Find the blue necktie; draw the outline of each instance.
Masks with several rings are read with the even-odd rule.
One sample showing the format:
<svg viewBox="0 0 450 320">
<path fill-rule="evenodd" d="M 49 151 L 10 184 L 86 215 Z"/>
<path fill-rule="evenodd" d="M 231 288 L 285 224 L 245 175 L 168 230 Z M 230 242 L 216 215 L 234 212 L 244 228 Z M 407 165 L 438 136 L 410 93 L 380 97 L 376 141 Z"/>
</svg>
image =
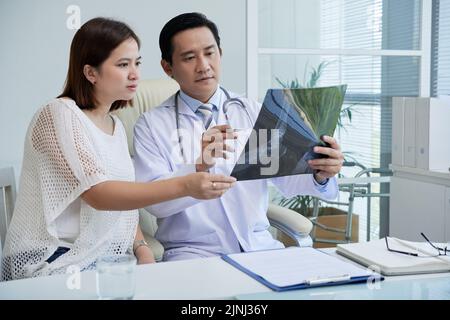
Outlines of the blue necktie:
<svg viewBox="0 0 450 320">
<path fill-rule="evenodd" d="M 208 103 L 209 104 L 206 104 L 199 106 L 196 112 L 196 113 L 201 115 L 205 129 L 207 129 L 211 126 L 212 122 L 214 125 L 213 114 L 213 105 Z"/>
</svg>

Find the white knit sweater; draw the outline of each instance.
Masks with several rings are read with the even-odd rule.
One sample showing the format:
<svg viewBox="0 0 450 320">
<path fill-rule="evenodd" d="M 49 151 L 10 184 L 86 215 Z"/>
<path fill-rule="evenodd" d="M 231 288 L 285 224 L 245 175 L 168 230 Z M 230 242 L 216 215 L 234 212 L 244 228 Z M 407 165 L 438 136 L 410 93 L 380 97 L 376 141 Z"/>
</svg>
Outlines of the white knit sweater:
<svg viewBox="0 0 450 320">
<path fill-rule="evenodd" d="M 126 135 L 122 124 L 118 118 L 114 116 L 115 124 L 114 135 L 108 135 L 95 126 L 91 120 L 80 110 L 73 100 L 65 99 L 55 99 L 37 111 L 31 123 L 26 136 L 19 192 L 13 216 L 8 231 L 3 253 L 1 279 L 6 280 L 60 273 L 65 273 L 69 266 L 77 266 L 82 270 L 94 268 L 97 257 L 104 254 L 122 254 L 131 250 L 138 222 L 138 210 L 126 211 L 100 211 L 91 207 L 82 200 L 79 212 L 79 219 L 74 219 L 75 223 L 79 223 L 79 234 L 69 251 L 51 263 L 45 262 L 59 246 L 66 245 L 58 237 L 56 220 L 70 204 L 77 200 L 84 191 L 97 184 L 109 180 L 134 181 L 134 168 L 128 152 Z"/>
</svg>

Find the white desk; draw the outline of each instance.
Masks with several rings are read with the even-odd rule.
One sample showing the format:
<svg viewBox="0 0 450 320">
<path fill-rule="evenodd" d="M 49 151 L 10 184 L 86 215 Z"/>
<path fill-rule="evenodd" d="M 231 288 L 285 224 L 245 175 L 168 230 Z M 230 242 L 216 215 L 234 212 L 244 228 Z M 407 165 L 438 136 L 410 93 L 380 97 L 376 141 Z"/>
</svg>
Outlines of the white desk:
<svg viewBox="0 0 450 320">
<path fill-rule="evenodd" d="M 255 300 L 259 301 L 264 300 L 450 300 L 450 272 L 442 273 L 427 274 L 384 277 L 384 281 L 373 284 L 364 283 L 334 286 L 329 286 L 282 292 L 261 292 L 250 294 L 238 295 L 234 297 L 238 300 Z M 356 265 L 358 264 L 337 254 L 334 249 L 321 249 L 324 251 L 338 258 Z"/>
<path fill-rule="evenodd" d="M 161 263 L 150 265 L 137 266 L 136 293 L 134 299 L 231 299 L 235 298 L 256 299 L 372 299 L 376 298 L 397 299 L 405 299 L 405 290 L 411 289 L 416 293 L 412 296 L 418 299 L 438 299 L 442 297 L 450 299 L 450 273 L 393 277 L 387 277 L 385 281 L 381 282 L 381 290 L 368 290 L 365 283 L 342 286 L 315 288 L 281 293 L 273 293 L 270 289 L 228 264 L 219 257 Z M 81 290 L 69 290 L 66 285 L 69 275 L 61 275 L 18 280 L 0 283 L 0 299 L 97 299 L 95 283 L 95 272 L 82 272 L 81 277 Z M 437 291 L 425 286 L 428 282 L 434 285 L 438 285 Z M 331 253 L 335 250 L 325 250 Z"/>
<path fill-rule="evenodd" d="M 231 298 L 237 295 L 261 292 L 270 292 L 271 290 L 227 263 L 219 257 L 199 259 L 159 263 L 150 265 L 137 265 L 135 299 L 223 299 Z M 69 290 L 65 284 L 70 275 L 59 275 L 47 277 L 41 277 L 4 282 L 0 282 L 0 299 L 97 299 L 96 292 L 96 280 L 94 271 L 81 272 L 81 290 Z"/>
</svg>

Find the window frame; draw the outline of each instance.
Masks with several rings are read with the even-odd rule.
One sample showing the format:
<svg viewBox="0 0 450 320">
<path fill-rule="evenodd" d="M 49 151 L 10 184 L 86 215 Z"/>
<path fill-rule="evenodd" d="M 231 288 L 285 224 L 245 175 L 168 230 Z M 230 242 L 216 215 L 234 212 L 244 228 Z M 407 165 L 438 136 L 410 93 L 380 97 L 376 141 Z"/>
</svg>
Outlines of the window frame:
<svg viewBox="0 0 450 320">
<path fill-rule="evenodd" d="M 433 0 L 422 0 L 421 31 L 421 43 L 420 50 L 381 50 L 359 49 L 309 49 L 287 48 L 261 48 L 258 44 L 258 0 L 247 0 L 247 78 L 246 85 L 247 97 L 254 100 L 258 100 L 258 62 L 260 54 L 297 55 L 344 55 L 373 56 L 394 56 L 419 57 L 421 66 L 420 77 L 420 97 L 430 97 L 431 89 L 431 72 L 432 34 L 433 28 L 432 24 L 433 10 Z"/>
</svg>

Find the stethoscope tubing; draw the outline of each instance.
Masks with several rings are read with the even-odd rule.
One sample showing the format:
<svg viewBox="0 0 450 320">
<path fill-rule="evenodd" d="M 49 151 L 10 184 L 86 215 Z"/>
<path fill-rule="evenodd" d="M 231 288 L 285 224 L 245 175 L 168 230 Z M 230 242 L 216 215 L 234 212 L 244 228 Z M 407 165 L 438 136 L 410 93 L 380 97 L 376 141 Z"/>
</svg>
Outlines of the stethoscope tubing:
<svg viewBox="0 0 450 320">
<path fill-rule="evenodd" d="M 222 107 L 226 119 L 228 123 L 230 122 L 228 116 L 228 112 L 227 114 L 229 104 L 234 102 L 238 103 L 241 107 L 241 108 L 245 110 L 248 118 L 249 118 L 251 124 L 252 122 L 251 117 L 248 110 L 243 102 L 240 98 L 231 98 L 231 97 L 228 91 L 222 87 L 219 88 L 224 92 L 224 93 L 227 99 L 226 100 L 223 104 Z M 180 130 L 179 106 L 178 100 L 179 101 L 180 90 L 179 89 L 175 95 L 175 112 L 176 128 L 178 136 L 178 142 L 183 160 L 185 160 L 184 150 L 182 144 Z"/>
</svg>

